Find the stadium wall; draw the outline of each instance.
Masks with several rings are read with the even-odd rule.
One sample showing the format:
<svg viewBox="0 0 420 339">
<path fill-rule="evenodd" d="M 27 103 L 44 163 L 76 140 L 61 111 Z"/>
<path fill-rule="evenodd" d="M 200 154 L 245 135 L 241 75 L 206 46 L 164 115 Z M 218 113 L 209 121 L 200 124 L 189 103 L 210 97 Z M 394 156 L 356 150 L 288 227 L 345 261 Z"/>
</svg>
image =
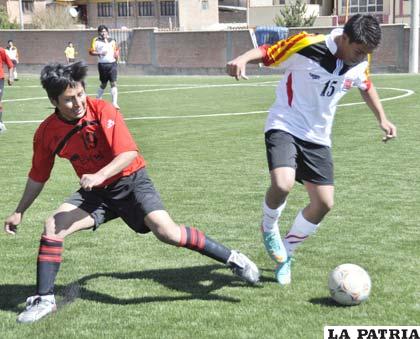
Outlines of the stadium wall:
<svg viewBox="0 0 420 339">
<path fill-rule="evenodd" d="M 159 32 L 152 28 L 134 29 L 128 45 L 127 63 L 120 65 L 120 74 L 174 74 L 187 75 L 224 74 L 226 62 L 236 56 L 253 47 L 249 32 L 245 30 L 218 31 L 176 32 Z M 76 46 L 78 53 L 77 58 L 86 60 L 88 64 L 96 65 L 96 58 L 88 55 L 91 39 L 97 35 L 96 30 L 27 30 L 23 31 L 15 30 L 1 30 L 0 35 L 0 40 L 5 46 L 8 39 L 12 39 L 18 48 L 20 56 L 20 73 L 39 73 L 42 66 L 48 62 L 65 62 L 64 50 L 68 41 L 72 41 Z M 383 25 L 383 39 L 381 45 L 373 56 L 372 72 L 408 72 L 409 36 L 409 29 L 402 24 L 395 25 Z M 257 66 L 250 66 L 247 73 L 277 73 L 279 70 L 263 68 L 259 70 Z M 307 32 L 328 33 L 332 27 L 305 28 Z M 300 29 L 290 29 L 290 34 L 297 33 Z M 96 71 L 96 67 L 91 67 L 91 72 Z"/>
</svg>

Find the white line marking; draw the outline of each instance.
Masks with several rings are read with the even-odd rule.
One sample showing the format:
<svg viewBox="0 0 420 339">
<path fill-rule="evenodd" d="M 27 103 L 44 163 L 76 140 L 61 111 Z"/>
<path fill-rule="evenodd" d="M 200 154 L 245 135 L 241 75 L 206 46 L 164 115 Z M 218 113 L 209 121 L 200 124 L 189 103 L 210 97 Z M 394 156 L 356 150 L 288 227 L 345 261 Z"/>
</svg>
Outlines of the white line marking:
<svg viewBox="0 0 420 339">
<path fill-rule="evenodd" d="M 184 119 L 210 117 L 229 116 L 250 115 L 255 114 L 259 114 L 268 113 L 267 109 L 262 111 L 238 112 L 195 115 L 175 116 L 159 116 L 139 117 L 125 118 L 126 121 L 135 120 L 145 120 L 168 119 Z M 260 86 L 262 84 L 274 83 L 278 81 L 269 81 L 253 84 L 240 84 L 210 85 L 202 85 L 187 87 L 175 88 L 152 89 L 148 90 L 134 91 L 120 92 L 120 94 L 127 93 L 137 93 L 150 92 L 174 90 L 185 89 L 207 88 L 218 87 L 247 86 Z M 405 92 L 404 94 L 392 97 L 382 99 L 379 101 L 388 101 L 400 99 L 411 95 L 416 93 L 412 90 L 397 88 L 393 88 L 377 87 L 377 89 L 388 90 L 392 90 L 401 92 Z M 35 123 L 39 123 L 44 120 L 26 120 L 24 121 L 5 121 L 6 124 L 14 124 Z M 363 104 L 366 102 L 362 102 L 358 102 L 342 104 L 336 105 L 339 107 L 345 107 Z M 7 100 L 10 101 L 22 101 L 26 99 L 18 99 L 16 100 Z M 34 98 L 25 98 L 28 99 L 36 99 Z"/>
<path fill-rule="evenodd" d="M 226 84 L 220 85 L 222 84 L 208 85 L 197 85 L 182 87 L 161 88 L 153 89 L 140 90 L 126 91 L 120 91 L 117 93 L 122 94 L 146 93 L 151 92 L 172 91 L 190 89 L 215 88 L 220 87 L 251 87 L 264 86 L 267 84 L 274 83 L 277 81 L 271 81 L 269 82 L 265 82 L 245 84 Z M 40 97 L 34 97 L 15 99 L 10 99 L 2 100 L 2 102 L 15 102 L 26 101 L 37 100 L 48 99 L 47 95 Z M 90 96 L 94 96 L 97 94 L 87 94 Z M 109 93 L 105 93 L 105 95 L 110 95 Z"/>
</svg>

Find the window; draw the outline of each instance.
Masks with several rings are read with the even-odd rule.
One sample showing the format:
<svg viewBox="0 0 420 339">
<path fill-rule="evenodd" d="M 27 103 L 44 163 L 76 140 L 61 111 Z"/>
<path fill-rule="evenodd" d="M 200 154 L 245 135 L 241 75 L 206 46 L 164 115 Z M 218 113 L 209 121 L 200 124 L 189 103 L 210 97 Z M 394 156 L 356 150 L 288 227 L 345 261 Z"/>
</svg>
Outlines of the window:
<svg viewBox="0 0 420 339">
<path fill-rule="evenodd" d="M 98 17 L 112 17 L 113 15 L 113 10 L 112 3 L 98 3 L 97 6 L 98 13 Z"/>
<path fill-rule="evenodd" d="M 160 15 L 163 16 L 174 16 L 175 14 L 175 1 L 161 1 L 160 4 Z"/>
<path fill-rule="evenodd" d="M 209 1 L 207 0 L 202 0 L 201 2 L 202 6 L 202 10 L 208 10 L 209 8 Z"/>
<path fill-rule="evenodd" d="M 22 3 L 22 7 L 23 13 L 29 13 L 33 12 L 34 8 L 34 4 L 33 1 L 29 0 L 23 0 Z"/>
<path fill-rule="evenodd" d="M 132 16 L 132 3 L 122 2 L 118 2 L 118 16 L 121 17 Z M 128 6 L 128 11 L 127 8 L 127 4 Z"/>
<path fill-rule="evenodd" d="M 383 11 L 383 0 L 350 0 L 349 3 L 349 11 L 351 14 L 362 13 L 382 13 Z M 345 13 L 347 0 L 342 0 L 343 12 L 344 13 Z"/>
<path fill-rule="evenodd" d="M 138 3 L 139 12 L 139 16 L 154 16 L 154 5 L 152 1 L 142 1 Z"/>
</svg>

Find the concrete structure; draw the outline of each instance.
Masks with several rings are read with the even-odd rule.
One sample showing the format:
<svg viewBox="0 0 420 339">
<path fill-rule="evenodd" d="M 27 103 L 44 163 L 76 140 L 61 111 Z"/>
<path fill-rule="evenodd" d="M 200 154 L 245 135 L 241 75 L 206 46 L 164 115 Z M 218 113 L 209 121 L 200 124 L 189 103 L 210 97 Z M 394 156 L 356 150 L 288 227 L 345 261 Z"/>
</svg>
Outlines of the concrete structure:
<svg viewBox="0 0 420 339">
<path fill-rule="evenodd" d="M 218 0 L 202 0 L 198 1 L 184 0 L 178 0 L 179 14 L 179 24 L 180 30 L 203 30 L 210 28 L 219 22 Z"/>
<path fill-rule="evenodd" d="M 248 30 L 187 32 L 164 32 L 153 29 L 134 29 L 131 33 L 131 37 L 127 43 L 127 63 L 120 67 L 122 74 L 224 74 L 226 62 L 243 52 L 253 47 Z M 91 39 L 97 34 L 96 30 L 73 31 L 65 30 L 57 31 L 21 30 L 6 31 L 2 30 L 0 34 L 0 41 L 5 42 L 9 39 L 13 39 L 20 50 L 21 72 L 29 72 L 38 73 L 44 64 L 51 61 L 65 61 L 64 48 L 67 41 L 73 41 L 79 53 L 78 58 L 86 60 L 90 65 L 96 65 L 96 58 L 88 55 L 88 51 Z M 409 30 L 405 25 L 396 25 L 383 25 L 383 40 L 381 46 L 373 55 L 372 72 L 408 72 Z M 333 27 L 304 28 L 308 32 L 328 33 Z M 270 69 L 257 70 L 259 74 L 270 73 L 280 73 L 277 69 Z M 250 66 L 248 74 L 256 73 L 256 66 Z M 290 34 L 296 33 L 300 29 L 290 29 Z M 96 72 L 96 66 L 92 66 L 90 72 Z"/>
<path fill-rule="evenodd" d="M 34 12 L 42 10 L 46 8 L 46 0 L 22 0 L 23 13 L 23 17 L 24 25 L 30 25 L 32 22 L 32 17 Z M 0 0 L 0 5 L 4 6 L 7 10 L 9 17 L 9 21 L 12 22 L 20 23 L 20 19 L 19 2 L 18 0 Z"/>
</svg>

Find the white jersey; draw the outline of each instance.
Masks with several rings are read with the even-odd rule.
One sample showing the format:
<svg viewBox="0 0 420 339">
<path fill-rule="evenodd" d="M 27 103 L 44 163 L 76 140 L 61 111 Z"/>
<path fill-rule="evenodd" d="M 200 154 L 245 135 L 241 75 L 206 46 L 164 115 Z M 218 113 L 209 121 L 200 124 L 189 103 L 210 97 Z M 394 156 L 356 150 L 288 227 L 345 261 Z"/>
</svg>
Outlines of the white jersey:
<svg viewBox="0 0 420 339">
<path fill-rule="evenodd" d="M 101 54 L 106 51 L 106 54 L 102 55 L 98 55 L 98 63 L 113 63 L 117 61 L 116 57 L 118 49 L 117 45 L 115 40 L 111 38 L 103 39 L 100 37 L 95 37 L 92 41 L 90 50 Z"/>
<path fill-rule="evenodd" d="M 263 60 L 266 65 L 278 65 L 285 70 L 285 74 L 279 83 L 276 90 L 276 99 L 270 110 L 265 126 L 265 131 L 273 129 L 283 130 L 300 139 L 325 146 L 332 146 L 330 138 L 334 116 L 338 102 L 351 88 L 356 86 L 363 90 L 369 89 L 370 83 L 368 76 L 368 62 L 364 61 L 354 66 L 350 66 L 334 56 L 338 48 L 334 41 L 335 37 L 342 34 L 343 29 L 335 29 L 328 35 L 311 35 L 303 32 L 281 41 L 272 46 L 261 46 L 266 53 Z"/>
<path fill-rule="evenodd" d="M 17 61 L 18 59 L 18 51 L 16 47 L 14 45 L 12 48 L 8 47 L 5 48 L 6 53 L 11 60 Z"/>
</svg>

